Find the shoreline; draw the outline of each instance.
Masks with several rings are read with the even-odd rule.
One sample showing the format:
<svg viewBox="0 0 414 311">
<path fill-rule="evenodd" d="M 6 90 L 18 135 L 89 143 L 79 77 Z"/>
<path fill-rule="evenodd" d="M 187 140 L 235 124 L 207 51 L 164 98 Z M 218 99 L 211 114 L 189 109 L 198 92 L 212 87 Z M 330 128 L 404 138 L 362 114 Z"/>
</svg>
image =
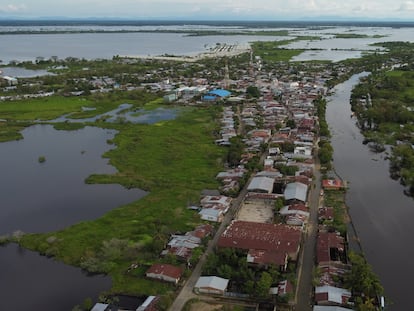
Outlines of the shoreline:
<svg viewBox="0 0 414 311">
<path fill-rule="evenodd" d="M 231 57 L 250 52 L 251 50 L 251 46 L 249 43 L 243 44 L 229 44 L 225 43 L 223 44 L 219 44 L 213 49 L 209 51 L 201 52 L 197 53 L 193 55 L 119 55 L 118 57 L 122 58 L 133 59 L 158 60 L 170 61 L 191 62 L 196 62 L 208 58 L 214 58 Z"/>
</svg>

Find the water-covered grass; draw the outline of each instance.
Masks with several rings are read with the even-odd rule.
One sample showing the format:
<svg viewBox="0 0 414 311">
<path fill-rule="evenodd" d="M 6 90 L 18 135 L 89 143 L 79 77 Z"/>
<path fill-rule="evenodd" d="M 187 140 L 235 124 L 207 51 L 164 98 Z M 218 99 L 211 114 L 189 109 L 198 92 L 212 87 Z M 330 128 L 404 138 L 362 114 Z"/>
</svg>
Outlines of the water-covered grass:
<svg viewBox="0 0 414 311">
<path fill-rule="evenodd" d="M 222 160 L 225 150 L 216 146 L 212 134 L 217 126 L 215 119 L 217 108 L 188 109 L 175 120 L 162 122 L 151 125 L 129 124 L 104 124 L 120 131 L 113 140 L 117 147 L 106 154 L 110 161 L 120 172 L 115 175 L 95 175 L 88 178 L 88 182 L 119 183 L 129 187 L 139 187 L 149 191 L 148 195 L 140 200 L 113 210 L 97 220 L 80 223 L 58 232 L 43 234 L 26 235 L 22 240 L 22 246 L 53 256 L 70 264 L 86 267 L 91 270 L 107 272 L 113 278 L 113 291 L 134 294 L 143 294 L 166 293 L 172 287 L 156 282 L 150 282 L 144 278 L 145 267 L 159 260 L 159 254 L 172 232 L 183 232 L 193 229 L 196 224 L 200 222 L 198 215 L 193 211 L 186 209 L 189 203 L 198 201 L 201 190 L 205 188 L 217 188 L 216 174 L 222 166 Z M 131 263 L 138 263 L 141 268 L 128 273 L 126 272 Z"/>
<path fill-rule="evenodd" d="M 43 98 L 29 99 L 2 102 L 0 106 L 0 114 L 1 118 L 0 125 L 0 142 L 21 139 L 22 137 L 19 132 L 25 127 L 40 121 L 52 120 L 70 113 L 70 118 L 79 119 L 93 117 L 118 108 L 120 104 L 128 103 L 132 104 L 132 107 L 143 107 L 145 103 L 149 103 L 148 110 L 160 104 L 160 101 L 156 95 L 142 91 L 135 92 L 116 92 L 108 94 L 94 94 L 89 96 L 79 97 L 74 97 L 52 96 Z M 74 129 L 81 128 L 83 125 L 77 125 L 61 124 L 55 126 L 60 129 Z"/>
</svg>

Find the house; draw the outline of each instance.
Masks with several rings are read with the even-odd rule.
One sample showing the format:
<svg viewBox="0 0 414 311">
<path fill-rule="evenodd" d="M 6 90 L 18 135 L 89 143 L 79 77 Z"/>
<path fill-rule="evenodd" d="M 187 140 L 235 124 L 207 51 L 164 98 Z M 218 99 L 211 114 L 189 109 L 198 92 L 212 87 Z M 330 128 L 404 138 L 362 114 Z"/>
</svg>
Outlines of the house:
<svg viewBox="0 0 414 311">
<path fill-rule="evenodd" d="M 220 209 L 223 213 L 223 214 L 227 213 L 227 212 L 231 205 L 232 198 L 230 197 L 225 196 L 221 195 L 206 195 L 201 199 L 200 203 L 203 208 L 205 208 Z"/>
<path fill-rule="evenodd" d="M 278 296 L 284 296 L 288 294 L 293 293 L 294 289 L 292 283 L 287 280 L 283 280 L 285 281 L 280 281 L 278 285 Z"/>
<path fill-rule="evenodd" d="M 108 304 L 100 303 L 96 303 L 91 310 L 92 311 L 105 311 L 109 310 L 110 306 Z"/>
<path fill-rule="evenodd" d="M 323 189 L 328 190 L 340 190 L 343 188 L 343 184 L 341 180 L 337 179 L 326 179 L 322 180 L 322 185 Z"/>
<path fill-rule="evenodd" d="M 223 247 L 240 249 L 248 251 L 253 250 L 258 250 L 278 252 L 282 254 L 282 255 L 287 254 L 290 259 L 296 261 L 297 259 L 301 237 L 301 229 L 298 227 L 281 224 L 262 223 L 254 222 L 233 220 L 220 237 L 218 241 L 218 247 Z"/>
<path fill-rule="evenodd" d="M 161 252 L 161 256 L 165 256 L 169 254 L 175 256 L 177 259 L 187 263 L 189 262 L 192 256 L 192 254 L 193 248 L 189 248 L 184 246 L 179 246 L 175 247 L 171 247 L 166 249 Z"/>
<path fill-rule="evenodd" d="M 287 267 L 288 261 L 288 255 L 285 253 L 277 251 L 271 251 L 273 250 L 268 251 L 264 250 L 250 249 L 247 255 L 247 262 L 261 267 L 266 267 L 273 265 L 279 267 L 281 271 L 285 271 Z"/>
<path fill-rule="evenodd" d="M 266 177 L 254 177 L 246 189 L 250 192 L 268 193 L 272 193 L 273 192 L 274 182 L 274 178 Z"/>
<path fill-rule="evenodd" d="M 155 296 L 150 296 L 135 310 L 138 311 L 156 311 L 158 310 L 156 305 L 159 300 L 159 297 Z"/>
<path fill-rule="evenodd" d="M 331 262 L 327 264 L 323 264 L 318 266 L 318 270 L 320 271 L 319 278 L 319 286 L 327 285 L 334 286 L 339 286 L 341 285 L 340 280 L 342 280 L 345 274 L 350 272 L 352 266 L 348 264 L 344 264 L 340 262 Z"/>
<path fill-rule="evenodd" d="M 183 271 L 180 267 L 172 266 L 174 265 L 164 264 L 160 264 L 156 263 L 158 264 L 153 264 L 146 272 L 146 277 L 176 284 L 178 283 L 182 275 Z"/>
<path fill-rule="evenodd" d="M 188 233 L 191 235 L 202 239 L 212 234 L 214 229 L 212 225 L 208 224 L 202 224 L 193 229 L 195 230 Z"/>
<path fill-rule="evenodd" d="M 297 204 L 292 204 L 284 207 L 280 209 L 279 213 L 283 216 L 293 215 L 298 214 L 308 217 L 309 217 L 309 208 L 304 204 L 299 204 L 301 203 Z"/>
<path fill-rule="evenodd" d="M 290 225 L 299 226 L 303 226 L 307 221 L 309 217 L 309 211 L 307 206 L 303 204 L 293 204 L 288 206 L 284 206 L 279 212 L 279 214 L 285 217 L 286 224 Z"/>
<path fill-rule="evenodd" d="M 10 86 L 14 86 L 18 85 L 18 79 L 14 77 L 6 76 L 2 76 L 1 78 L 7 81 L 9 85 Z"/>
<path fill-rule="evenodd" d="M 344 238 L 340 236 L 338 232 L 319 232 L 317 239 L 317 264 L 329 263 L 331 261 L 341 261 L 341 258 L 345 249 L 344 244 Z"/>
<path fill-rule="evenodd" d="M 163 99 L 164 103 L 170 103 L 176 101 L 178 98 L 177 93 L 172 93 L 168 94 L 164 96 L 163 95 Z"/>
<path fill-rule="evenodd" d="M 216 89 L 209 92 L 201 98 L 205 101 L 217 101 L 225 98 L 230 96 L 231 94 L 232 93 L 228 91 L 223 89 Z"/>
<path fill-rule="evenodd" d="M 321 305 L 334 305 L 338 306 L 347 305 L 349 300 L 352 296 L 351 292 L 345 289 L 326 285 L 324 286 L 320 286 L 315 288 L 315 300 L 316 304 Z"/>
<path fill-rule="evenodd" d="M 307 158 L 312 157 L 312 147 L 308 146 L 296 146 L 294 149 L 294 155 L 295 158 L 300 157 Z"/>
<path fill-rule="evenodd" d="M 222 210 L 213 208 L 203 208 L 199 213 L 200 216 L 202 220 L 210 221 L 215 222 L 222 222 L 224 215 Z"/>
<path fill-rule="evenodd" d="M 212 276 L 201 276 L 195 285 L 194 290 L 198 295 L 198 293 L 211 294 L 218 295 L 222 295 L 226 292 L 229 281 L 228 279 L 220 278 L 222 277 Z"/>
<path fill-rule="evenodd" d="M 315 307 L 314 305 L 313 311 L 350 311 L 351 309 L 341 307 L 337 306 L 324 306 L 316 305 Z"/>
<path fill-rule="evenodd" d="M 171 235 L 171 238 L 168 244 L 169 247 L 185 247 L 193 249 L 199 246 L 201 242 L 201 238 L 194 236 L 187 232 L 185 235 Z"/>
<path fill-rule="evenodd" d="M 296 182 L 292 183 L 290 183 L 286 185 L 286 187 L 284 191 L 285 200 L 295 202 L 300 202 L 304 203 L 306 202 L 307 196 L 308 186 L 302 183 Z"/>
</svg>

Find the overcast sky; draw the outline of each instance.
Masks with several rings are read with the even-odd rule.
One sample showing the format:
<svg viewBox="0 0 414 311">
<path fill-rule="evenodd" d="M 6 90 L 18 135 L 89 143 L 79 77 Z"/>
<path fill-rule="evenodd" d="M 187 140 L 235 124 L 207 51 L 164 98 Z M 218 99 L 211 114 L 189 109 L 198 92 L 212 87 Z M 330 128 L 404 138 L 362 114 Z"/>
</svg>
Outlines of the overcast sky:
<svg viewBox="0 0 414 311">
<path fill-rule="evenodd" d="M 384 19 L 409 20 L 414 21 L 414 0 L 269 0 L 0 0 L 0 18 L 8 18 L 71 17 L 76 18 L 99 17 L 106 17 L 144 19 L 193 19 L 242 20 L 246 19 L 257 20 L 298 19 L 304 18 L 317 19 L 321 18 L 334 20 L 338 17 L 348 19 Z"/>
</svg>

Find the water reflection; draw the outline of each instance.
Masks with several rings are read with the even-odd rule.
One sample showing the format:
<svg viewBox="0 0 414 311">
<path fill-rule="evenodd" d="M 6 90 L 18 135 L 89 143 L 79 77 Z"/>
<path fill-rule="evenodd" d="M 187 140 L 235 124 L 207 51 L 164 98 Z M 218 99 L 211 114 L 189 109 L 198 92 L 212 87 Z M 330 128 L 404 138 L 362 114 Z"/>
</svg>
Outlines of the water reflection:
<svg viewBox="0 0 414 311">
<path fill-rule="evenodd" d="M 2 190 L 2 199 L 0 211 L 0 235 L 17 230 L 32 232 L 43 232 L 61 229 L 75 223 L 85 220 L 95 219 L 111 209 L 138 199 L 145 195 L 144 191 L 137 189 L 128 190 L 119 185 L 88 185 L 83 182 L 88 176 L 95 173 L 112 174 L 117 172 L 102 155 L 112 147 L 107 144 L 107 139 L 112 139 L 116 132 L 92 127 L 87 127 L 81 130 L 73 131 L 57 131 L 50 125 L 35 125 L 22 131 L 24 140 L 0 143 L 0 151 L 2 158 L 0 169 L 4 177 L 0 181 L 0 186 Z M 45 163 L 39 163 L 39 156 L 45 157 Z"/>
<path fill-rule="evenodd" d="M 57 131 L 50 125 L 35 125 L 22 131 L 24 140 L 0 143 L 0 170 L 3 176 L 0 180 L 1 194 L 0 217 L 0 235 L 19 230 L 27 232 L 43 232 L 61 229 L 81 221 L 95 219 L 108 211 L 141 198 L 146 193 L 138 189 L 128 190 L 119 185 L 86 185 L 83 180 L 93 173 L 111 174 L 116 173 L 116 169 L 109 165 L 107 159 L 101 158 L 103 154 L 111 148 L 107 143 L 107 139 L 112 139 L 117 132 L 93 127 L 88 127 L 75 131 Z M 72 310 L 73 306 L 82 303 L 85 298 L 89 297 L 95 300 L 102 291 L 109 290 L 111 286 L 110 278 L 101 276 L 87 276 L 80 269 L 68 266 L 13 245 L 0 248 L 0 310 Z M 39 156 L 45 156 L 46 162 L 39 163 Z"/>
<path fill-rule="evenodd" d="M 94 301 L 97 300 L 99 293 L 110 289 L 111 285 L 111 278 L 100 275 L 87 277 L 81 269 L 65 265 L 14 245 L 0 247 L 0 290 L 1 294 L 0 307 L 1 310 L 35 310 L 54 311 L 58 310 L 69 311 L 76 305 L 81 305 L 85 298 L 90 298 Z"/>
<path fill-rule="evenodd" d="M 350 182 L 350 188 L 347 194 L 346 201 L 350 209 L 350 214 L 367 259 L 379 276 L 387 295 L 395 304 L 386 310 L 410 310 L 412 306 L 411 295 L 411 285 L 414 278 L 414 267 L 411 262 L 414 255 L 414 248 L 409 246 L 414 235 L 414 227 L 411 222 L 414 217 L 414 201 L 402 193 L 404 189 L 400 184 L 389 177 L 389 161 L 385 159 L 385 155 L 372 153 L 367 146 L 362 144 L 363 138 L 356 124 L 356 120 L 350 117 L 351 113 L 349 101 L 352 88 L 358 81 L 360 75 L 356 75 L 346 82 L 337 86 L 334 95 L 328 98 L 327 119 L 332 135 L 331 143 L 334 149 L 334 166 L 340 176 Z"/>
<path fill-rule="evenodd" d="M 1 71 L 4 76 L 9 76 L 19 78 L 28 78 L 42 76 L 49 75 L 53 75 L 53 73 L 49 72 L 46 70 L 33 70 L 17 67 L 2 67 L 4 68 L 0 68 Z"/>
<path fill-rule="evenodd" d="M 134 123 L 153 124 L 162 121 L 172 120 L 176 118 L 181 109 L 177 108 L 165 108 L 161 107 L 156 109 L 151 110 L 141 109 L 136 109 L 130 110 L 134 106 L 126 103 L 119 106 L 119 107 L 111 111 L 90 118 L 76 119 L 70 118 L 71 114 L 68 114 L 47 122 L 53 123 L 58 122 L 62 122 L 81 123 L 101 121 L 112 123 L 127 122 Z M 91 110 L 94 108 L 83 107 L 83 110 Z"/>
</svg>

